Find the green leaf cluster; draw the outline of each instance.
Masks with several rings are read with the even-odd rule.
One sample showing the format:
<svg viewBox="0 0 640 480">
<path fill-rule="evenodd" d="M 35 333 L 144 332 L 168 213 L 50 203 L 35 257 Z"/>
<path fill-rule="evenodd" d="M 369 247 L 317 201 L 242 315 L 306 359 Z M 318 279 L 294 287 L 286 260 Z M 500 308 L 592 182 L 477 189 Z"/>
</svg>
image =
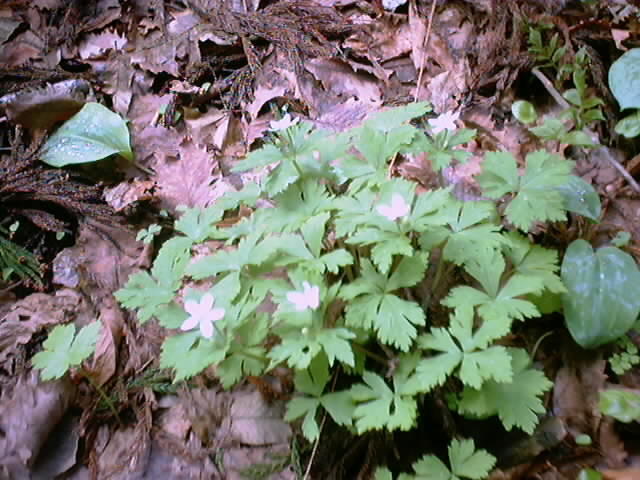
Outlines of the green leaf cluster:
<svg viewBox="0 0 640 480">
<path fill-rule="evenodd" d="M 521 172 L 510 153 L 487 153 L 478 181 L 487 199 L 507 199 L 504 211 L 491 200 L 462 202 L 446 187 L 420 192 L 413 181 L 389 177 L 390 163 L 419 152 L 428 151 L 436 170 L 467 157 L 458 147 L 473 138 L 474 131 L 444 131 L 432 137 L 411 120 L 430 112 L 424 102 L 386 111 L 341 134 L 315 129 L 304 121 L 274 133 L 272 139 L 237 165 L 236 171 L 267 170 L 259 184 L 251 183 L 207 208 L 184 209 L 175 224 L 176 236 L 163 244 L 150 271 L 135 273 L 115 296 L 123 306 L 136 311 L 141 322 L 154 318 L 171 333 L 163 343 L 160 366 L 173 369 L 176 381 L 194 376 L 211 365 L 226 389 L 249 375 L 258 376 L 282 364 L 294 369 L 296 394 L 288 404 L 286 419 L 301 422 L 303 434 L 310 440 L 318 439 L 323 414 L 358 434 L 373 430 L 409 430 L 416 424 L 421 396 L 444 388 L 456 398 L 451 407 L 473 418 L 497 415 L 505 427 L 532 431 L 543 408 L 541 397 L 551 386 L 543 373 L 530 366 L 528 353 L 505 342 L 514 322 L 540 316 L 539 298 L 567 292 L 558 274 L 558 252 L 537 246 L 511 226 L 528 233 L 535 222 L 564 219 L 570 203 L 560 189 L 573 179 L 571 162 L 543 151 L 530 153 Z M 452 442 L 448 467 L 430 455 L 414 466 L 417 478 L 482 478 L 494 461 L 470 442 Z M 216 318 L 211 339 L 203 337 L 198 328 L 182 332 L 185 323 L 193 325 L 194 309 L 206 294 L 215 298 Z M 253 212 L 230 226 L 223 226 L 239 207 Z M 442 285 L 447 287 L 438 297 L 434 294 Z"/>
<path fill-rule="evenodd" d="M 34 355 L 32 362 L 34 367 L 40 370 L 42 379 L 47 380 L 60 378 L 72 367 L 80 365 L 84 360 L 94 352 L 100 329 L 102 324 L 97 321 L 84 326 L 76 336 L 76 327 L 72 324 L 55 326 L 43 344 L 44 350 Z"/>
</svg>

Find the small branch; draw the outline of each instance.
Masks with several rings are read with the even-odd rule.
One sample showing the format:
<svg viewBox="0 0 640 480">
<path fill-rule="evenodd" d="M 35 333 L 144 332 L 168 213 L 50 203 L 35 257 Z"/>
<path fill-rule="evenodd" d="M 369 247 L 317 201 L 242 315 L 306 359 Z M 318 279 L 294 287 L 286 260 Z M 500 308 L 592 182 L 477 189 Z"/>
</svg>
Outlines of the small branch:
<svg viewBox="0 0 640 480">
<path fill-rule="evenodd" d="M 423 46 L 421 54 L 419 73 L 417 84 L 415 97 L 413 98 L 418 102 L 420 93 L 423 74 L 424 70 L 426 53 L 428 47 L 435 10 L 437 4 L 437 0 L 432 0 L 431 8 L 428 20 L 427 30 L 425 36 L 423 40 Z M 417 4 L 416 7 L 417 10 Z"/>
<path fill-rule="evenodd" d="M 562 108 L 566 109 L 570 108 L 570 104 L 567 102 L 553 85 L 551 81 L 536 67 L 531 70 L 532 72 L 540 81 L 551 95 Z M 640 186 L 624 167 L 611 155 L 607 154 L 606 157 L 609 162 L 629 184 L 636 192 L 640 193 Z M 591 130 L 585 127 L 584 132 L 596 143 L 599 137 Z M 599 148 L 604 148 L 601 144 Z"/>
</svg>

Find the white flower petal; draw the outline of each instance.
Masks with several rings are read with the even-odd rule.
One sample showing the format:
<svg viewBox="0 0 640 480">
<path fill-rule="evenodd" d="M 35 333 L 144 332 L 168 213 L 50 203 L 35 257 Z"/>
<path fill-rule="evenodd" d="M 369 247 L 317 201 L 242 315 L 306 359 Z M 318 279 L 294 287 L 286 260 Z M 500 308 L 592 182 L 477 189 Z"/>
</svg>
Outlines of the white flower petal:
<svg viewBox="0 0 640 480">
<path fill-rule="evenodd" d="M 460 113 L 458 112 L 446 112 L 433 119 L 429 119 L 428 122 L 431 127 L 434 134 L 437 134 L 445 130 L 453 131 L 457 129 L 455 122 L 459 117 Z"/>
<path fill-rule="evenodd" d="M 200 306 L 203 310 L 209 311 L 212 309 L 214 302 L 214 298 L 212 294 L 208 292 L 202 296 L 202 297 L 200 301 Z"/>
<path fill-rule="evenodd" d="M 213 326 L 213 322 L 210 320 L 204 319 L 200 321 L 200 330 L 203 336 L 204 337 L 208 339 L 212 338 L 214 329 Z"/>
<path fill-rule="evenodd" d="M 211 312 L 211 317 L 210 317 L 213 322 L 217 321 L 223 318 L 225 314 L 225 309 L 221 308 L 214 308 Z"/>
<path fill-rule="evenodd" d="M 298 116 L 292 119 L 289 113 L 287 113 L 279 120 L 275 120 L 270 122 L 269 126 L 271 131 L 275 131 L 284 130 L 295 124 L 299 121 Z"/>
<path fill-rule="evenodd" d="M 180 327 L 181 330 L 186 331 L 194 329 L 199 323 L 198 319 L 194 316 L 190 316 L 184 321 Z"/>
<path fill-rule="evenodd" d="M 198 302 L 193 300 L 188 300 L 184 303 L 184 307 L 185 311 L 191 315 L 197 315 L 199 312 L 199 306 L 200 306 Z"/>
</svg>

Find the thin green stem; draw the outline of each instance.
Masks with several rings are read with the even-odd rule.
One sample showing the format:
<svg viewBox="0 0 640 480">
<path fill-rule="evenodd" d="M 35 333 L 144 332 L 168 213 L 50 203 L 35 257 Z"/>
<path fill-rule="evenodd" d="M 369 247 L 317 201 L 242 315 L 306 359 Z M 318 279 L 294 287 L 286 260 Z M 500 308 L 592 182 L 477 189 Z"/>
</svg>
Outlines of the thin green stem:
<svg viewBox="0 0 640 480">
<path fill-rule="evenodd" d="M 101 387 L 96 383 L 93 380 L 85 371 L 84 376 L 98 393 L 103 400 L 114 415 L 119 425 L 122 426 L 122 422 L 116 409 L 114 404 Z"/>
</svg>

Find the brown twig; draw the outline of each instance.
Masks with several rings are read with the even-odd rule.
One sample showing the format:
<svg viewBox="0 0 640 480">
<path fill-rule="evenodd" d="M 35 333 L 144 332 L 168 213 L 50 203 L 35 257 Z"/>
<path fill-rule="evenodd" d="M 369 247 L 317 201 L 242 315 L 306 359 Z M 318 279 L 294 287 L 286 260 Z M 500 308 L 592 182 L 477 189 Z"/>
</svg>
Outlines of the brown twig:
<svg viewBox="0 0 640 480">
<path fill-rule="evenodd" d="M 437 0 L 432 0 L 431 8 L 428 20 L 427 29 L 425 36 L 423 40 L 419 73 L 416 90 L 415 100 L 418 101 L 420 93 L 423 74 L 424 70 L 426 53 L 429 43 L 433 19 L 435 13 L 435 9 L 437 4 Z"/>
<path fill-rule="evenodd" d="M 532 69 L 532 73 L 538 78 L 547 90 L 560 106 L 565 109 L 571 108 L 569 104 L 562 96 L 547 77 L 536 67 Z M 640 186 L 627 170 L 614 158 L 610 155 L 606 155 L 606 157 L 609 162 L 629 184 L 636 192 L 640 193 Z M 592 130 L 585 128 L 584 131 L 590 137 L 594 143 L 599 144 L 597 136 Z"/>
</svg>

